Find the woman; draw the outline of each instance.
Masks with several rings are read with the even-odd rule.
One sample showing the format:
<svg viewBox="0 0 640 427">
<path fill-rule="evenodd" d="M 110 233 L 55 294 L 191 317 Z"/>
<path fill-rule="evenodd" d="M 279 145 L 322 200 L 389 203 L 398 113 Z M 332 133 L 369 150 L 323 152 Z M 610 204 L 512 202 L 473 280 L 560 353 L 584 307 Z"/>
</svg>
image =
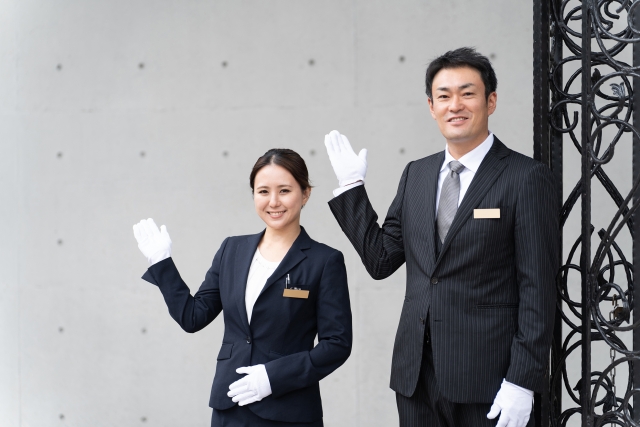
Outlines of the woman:
<svg viewBox="0 0 640 427">
<path fill-rule="evenodd" d="M 171 257 L 171 241 L 164 225 L 159 229 L 151 218 L 134 225 L 134 233 L 140 249 L 151 265 L 142 278 L 158 286 L 175 321 L 187 332 L 195 332 L 205 327 L 223 310 L 225 328 L 209 404 L 213 408 L 212 427 L 259 426 L 315 427 L 323 425 L 319 381 L 343 364 L 350 354 L 352 341 L 351 315 L 344 258 L 340 252 L 311 239 L 300 225 L 300 213 L 312 193 L 304 160 L 294 151 L 286 149 L 272 149 L 259 158 L 250 174 L 250 181 L 256 212 L 266 224 L 265 230 L 255 235 L 229 237 L 224 240 L 198 292 L 193 296 L 181 278 Z M 318 344 L 313 346 L 317 334 Z"/>
</svg>

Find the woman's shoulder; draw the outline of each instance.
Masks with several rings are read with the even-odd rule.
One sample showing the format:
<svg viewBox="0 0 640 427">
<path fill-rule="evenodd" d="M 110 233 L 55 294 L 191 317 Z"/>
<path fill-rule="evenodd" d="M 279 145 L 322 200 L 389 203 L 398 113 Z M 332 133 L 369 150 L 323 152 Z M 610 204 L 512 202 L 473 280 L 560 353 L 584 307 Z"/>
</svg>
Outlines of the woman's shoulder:
<svg viewBox="0 0 640 427">
<path fill-rule="evenodd" d="M 342 255 L 341 251 L 338 250 L 326 244 L 313 239 L 313 238 L 309 237 L 309 245 L 311 246 L 308 248 L 317 253 L 328 257 L 339 254 Z"/>
</svg>

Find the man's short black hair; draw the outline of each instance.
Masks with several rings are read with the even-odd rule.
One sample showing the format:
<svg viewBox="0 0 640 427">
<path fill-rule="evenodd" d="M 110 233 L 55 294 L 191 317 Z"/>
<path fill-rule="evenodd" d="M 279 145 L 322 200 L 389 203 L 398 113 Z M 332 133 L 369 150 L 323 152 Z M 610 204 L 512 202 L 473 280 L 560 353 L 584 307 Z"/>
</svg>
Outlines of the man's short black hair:
<svg viewBox="0 0 640 427">
<path fill-rule="evenodd" d="M 443 69 L 447 69 L 467 67 L 477 70 L 480 74 L 485 87 L 485 96 L 488 100 L 489 95 L 497 90 L 497 78 L 490 61 L 487 57 L 477 52 L 474 48 L 468 47 L 463 47 L 449 51 L 431 61 L 427 69 L 425 81 L 426 85 L 426 93 L 431 100 L 432 98 L 432 86 L 433 80 L 436 74 Z"/>
</svg>

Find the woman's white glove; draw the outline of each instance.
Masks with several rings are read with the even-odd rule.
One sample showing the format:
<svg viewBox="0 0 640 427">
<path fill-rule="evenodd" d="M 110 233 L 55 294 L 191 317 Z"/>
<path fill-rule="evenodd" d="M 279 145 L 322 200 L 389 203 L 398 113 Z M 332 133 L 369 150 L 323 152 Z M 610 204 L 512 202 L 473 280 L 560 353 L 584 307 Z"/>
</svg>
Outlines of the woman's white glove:
<svg viewBox="0 0 640 427">
<path fill-rule="evenodd" d="M 366 176 L 367 168 L 367 149 L 363 149 L 356 155 L 349 142 L 346 136 L 340 134 L 338 131 L 334 130 L 325 136 L 325 144 L 331 164 L 338 179 L 340 188 L 359 181 L 363 181 Z"/>
<path fill-rule="evenodd" d="M 530 417 L 533 401 L 533 392 L 518 386 L 507 381 L 503 380 L 501 387 L 495 398 L 489 413 L 486 418 L 493 419 L 500 413 L 500 417 L 496 427 L 525 427 Z"/>
<path fill-rule="evenodd" d="M 139 249 L 148 260 L 150 265 L 155 264 L 167 258 L 171 257 L 171 250 L 172 242 L 164 224 L 159 230 L 152 218 L 141 221 L 133 226 L 134 235 L 138 243 Z"/>
<path fill-rule="evenodd" d="M 228 395 L 235 402 L 242 406 L 259 401 L 272 394 L 272 392 L 266 368 L 262 363 L 258 365 L 238 368 L 236 372 L 240 374 L 247 374 L 246 376 L 235 382 L 230 385 Z"/>
</svg>

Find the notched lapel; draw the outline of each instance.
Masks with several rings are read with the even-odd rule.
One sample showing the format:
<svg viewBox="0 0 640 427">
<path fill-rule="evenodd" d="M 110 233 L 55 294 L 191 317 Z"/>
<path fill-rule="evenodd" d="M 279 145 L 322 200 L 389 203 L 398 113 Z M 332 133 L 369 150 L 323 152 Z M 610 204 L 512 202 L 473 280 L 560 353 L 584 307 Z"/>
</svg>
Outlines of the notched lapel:
<svg viewBox="0 0 640 427">
<path fill-rule="evenodd" d="M 243 323 L 248 331 L 249 327 L 248 317 L 246 312 L 245 293 L 248 276 L 252 260 L 258 245 L 264 233 L 264 231 L 255 235 L 251 235 L 239 242 L 236 254 L 234 277 L 235 280 L 233 294 L 233 298 L 236 302 L 239 313 Z"/>
<path fill-rule="evenodd" d="M 260 294 L 260 296 L 274 283 L 280 279 L 294 267 L 307 257 L 303 250 L 304 249 L 309 249 L 311 240 L 305 230 L 301 226 L 301 232 L 285 256 L 271 276 L 267 280 Z"/>
<path fill-rule="evenodd" d="M 439 173 L 445 157 L 444 151 L 429 159 L 425 166 L 419 173 L 417 178 L 419 186 L 425 189 L 423 199 L 419 201 L 423 205 L 418 207 L 417 212 L 424 212 L 424 221 L 416 221 L 419 228 L 419 236 L 418 241 L 426 243 L 429 264 L 434 262 L 436 252 L 434 236 L 435 236 L 436 211 L 435 206 L 437 194 Z"/>
<path fill-rule="evenodd" d="M 458 209 L 441 249 L 436 265 L 437 266 L 450 245 L 452 240 L 470 217 L 473 209 L 477 207 L 506 167 L 507 163 L 504 159 L 509 155 L 510 151 L 498 138 L 494 136 L 494 142 L 490 150 L 484 158 L 465 195 Z"/>
</svg>

